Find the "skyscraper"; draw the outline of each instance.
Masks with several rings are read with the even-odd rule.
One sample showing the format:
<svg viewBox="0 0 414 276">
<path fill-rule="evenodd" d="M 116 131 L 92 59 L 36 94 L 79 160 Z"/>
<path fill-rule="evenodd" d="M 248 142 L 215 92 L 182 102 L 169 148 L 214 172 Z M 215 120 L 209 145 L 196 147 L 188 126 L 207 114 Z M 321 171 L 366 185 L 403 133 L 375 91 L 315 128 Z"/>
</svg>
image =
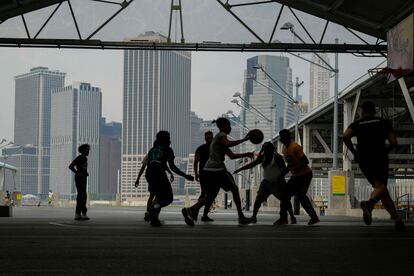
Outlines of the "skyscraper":
<svg viewBox="0 0 414 276">
<path fill-rule="evenodd" d="M 49 162 L 50 140 L 51 102 L 51 92 L 53 89 L 60 88 L 64 86 L 65 73 L 57 71 L 51 71 L 46 67 L 36 67 L 31 69 L 29 73 L 23 74 L 15 77 L 15 119 L 14 138 L 15 144 L 20 146 L 28 144 L 32 145 L 36 147 L 37 165 L 37 176 L 36 181 L 31 184 L 37 188 L 34 189 L 30 188 L 29 191 L 38 191 L 35 193 L 46 195 L 49 188 Z"/>
<path fill-rule="evenodd" d="M 196 112 L 191 112 L 191 148 L 189 152 L 194 153 L 197 148 L 202 144 L 204 143 L 204 132 L 202 132 L 201 128 L 201 124 L 203 121 L 203 119 L 197 116 Z"/>
<path fill-rule="evenodd" d="M 88 157 L 88 193 L 99 193 L 99 181 L 100 175 L 99 168 L 101 105 L 102 100 L 101 89 L 97 87 L 93 87 L 88 83 L 74 83 L 72 85 L 57 89 L 52 92 L 52 103 L 51 140 L 51 146 L 50 187 L 54 192 L 58 192 L 62 198 L 68 198 L 76 192 L 73 175 L 68 166 L 73 159 L 79 154 L 77 149 L 82 144 L 90 144 L 90 153 Z"/>
<path fill-rule="evenodd" d="M 289 60 L 287 57 L 263 55 L 253 57 L 247 60 L 247 66 L 244 85 L 244 99 L 272 122 L 267 121 L 254 112 L 249 112 L 243 109 L 241 112 L 241 120 L 249 129 L 258 128 L 263 131 L 265 141 L 270 139 L 280 130 L 292 124 L 295 120 L 293 105 L 287 99 L 285 92 L 293 97 L 292 69 L 289 66 Z M 254 68 L 260 64 L 270 77 L 278 83 L 276 84 L 259 69 Z M 268 88 L 269 87 L 278 92 L 277 93 Z"/>
<path fill-rule="evenodd" d="M 326 70 L 321 67 L 311 63 L 310 66 L 310 89 L 309 102 L 310 100 L 309 106 L 311 110 L 324 103 L 329 97 L 329 81 L 330 71 Z M 312 56 L 312 62 L 319 64 L 326 67 L 326 64 L 317 56 L 314 53 Z M 329 56 L 325 53 L 319 53 L 320 57 L 329 64 Z"/>
<path fill-rule="evenodd" d="M 148 195 L 145 181 L 136 189 L 133 185 L 143 157 L 152 146 L 157 132 L 161 130 L 166 130 L 170 132 L 172 141 L 172 147 L 177 157 L 188 157 L 191 145 L 190 99 L 191 89 L 191 53 L 182 51 L 125 50 L 124 55 L 123 131 L 121 192 L 122 200 L 139 200 Z M 166 37 L 153 32 L 148 32 L 132 40 L 159 41 L 166 41 Z"/>
<path fill-rule="evenodd" d="M 104 117 L 101 120 L 100 155 L 100 171 L 99 192 L 101 196 L 110 197 L 116 194 L 118 189 L 119 176 L 121 168 L 121 147 L 122 125 L 121 123 L 113 122 L 107 123 Z"/>
</svg>

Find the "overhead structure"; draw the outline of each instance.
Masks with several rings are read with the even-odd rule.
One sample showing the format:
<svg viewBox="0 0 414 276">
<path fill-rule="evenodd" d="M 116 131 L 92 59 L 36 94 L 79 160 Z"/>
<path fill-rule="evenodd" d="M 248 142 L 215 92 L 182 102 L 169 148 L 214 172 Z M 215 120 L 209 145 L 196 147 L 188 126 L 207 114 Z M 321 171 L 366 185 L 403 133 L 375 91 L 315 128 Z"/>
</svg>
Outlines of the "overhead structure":
<svg viewBox="0 0 414 276">
<path fill-rule="evenodd" d="M 268 1 L 224 0 L 206 1 L 201 4 L 190 0 L 166 1 L 154 0 L 149 3 L 139 0 L 2 0 L 0 4 L 0 47 L 38 47 L 112 49 L 139 49 L 213 51 L 242 51 L 311 52 L 315 51 L 326 52 L 339 52 L 366 55 L 386 55 L 386 32 L 414 10 L 414 1 L 401 0 L 387 1 L 362 0 L 358 1 L 330 0 L 272 0 Z M 300 30 L 306 37 L 305 43 L 299 42 L 281 41 L 282 35 L 278 35 L 280 29 L 287 19 L 295 23 Z M 127 36 L 133 37 L 138 35 L 137 31 L 155 31 L 163 28 L 169 39 L 167 43 L 154 43 L 146 41 L 124 41 Z M 342 25 L 347 38 L 341 39 L 340 45 L 326 39 L 328 29 L 335 26 L 335 34 L 342 35 L 336 29 Z M 66 27 L 73 29 L 53 33 L 45 30 L 55 18 L 60 16 Z M 178 43 L 172 41 L 173 14 L 178 14 L 180 22 L 175 23 L 176 29 L 179 24 L 180 39 Z M 104 6 L 103 11 L 92 14 L 83 11 L 90 5 L 99 5 Z M 250 11 L 266 14 L 266 20 L 252 20 L 249 16 Z M 7 27 L 8 34 L 2 33 L 1 26 L 14 19 L 12 27 Z M 24 32 L 24 36 L 19 33 L 14 34 L 9 31 L 19 24 Z M 85 31 L 90 25 L 91 16 L 100 22 L 91 30 Z M 320 27 L 316 28 L 314 22 L 310 22 L 309 17 L 318 19 Z M 146 10 L 150 5 L 157 7 L 156 13 Z M 235 43 L 231 37 L 240 33 L 241 38 Z M 39 14 L 46 15 L 43 21 L 39 24 Z M 67 10 L 67 18 L 60 13 L 63 8 Z M 154 23 L 165 22 L 165 26 L 158 25 L 150 26 Z M 200 17 L 208 20 L 204 23 L 200 23 Z M 117 32 L 125 37 L 116 37 Z M 217 25 L 215 21 L 226 22 Z M 184 31 L 183 24 L 188 26 Z M 110 32 L 104 32 L 109 28 Z"/>
</svg>

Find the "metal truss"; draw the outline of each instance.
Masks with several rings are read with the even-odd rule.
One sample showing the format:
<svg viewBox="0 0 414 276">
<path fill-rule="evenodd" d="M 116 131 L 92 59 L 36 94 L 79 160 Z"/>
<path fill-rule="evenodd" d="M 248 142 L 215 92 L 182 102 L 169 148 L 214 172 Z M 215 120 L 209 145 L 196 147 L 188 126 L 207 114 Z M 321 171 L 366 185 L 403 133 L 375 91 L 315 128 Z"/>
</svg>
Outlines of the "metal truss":
<svg viewBox="0 0 414 276">
<path fill-rule="evenodd" d="M 140 41 L 105 41 L 94 39 L 95 35 L 131 4 L 134 0 L 124 0 L 120 2 L 105 0 L 84 0 L 119 6 L 118 10 L 103 23 L 87 36 L 82 37 L 80 28 L 77 22 L 76 15 L 71 4 L 71 0 L 63 0 L 61 1 L 53 1 L 56 6 L 44 23 L 36 33 L 30 33 L 24 14 L 31 11 L 23 10 L 20 16 L 26 32 L 27 38 L 0 38 L 0 47 L 67 48 L 94 49 L 133 49 L 166 50 L 207 51 L 250 52 L 330 52 L 349 53 L 361 56 L 386 56 L 387 47 L 382 40 L 378 39 L 375 44 L 370 44 L 355 32 L 350 29 L 345 27 L 348 31 L 360 40 L 362 44 L 327 44 L 323 42 L 330 21 L 326 21 L 318 39 L 312 36 L 304 24 L 291 7 L 284 4 L 280 5 L 277 1 L 273 0 L 269 1 L 255 1 L 236 4 L 231 4 L 229 0 L 216 0 L 217 3 L 231 16 L 235 19 L 252 35 L 257 39 L 257 42 L 247 43 L 226 43 L 216 42 L 186 43 L 184 39 L 184 32 L 181 0 L 176 1 L 171 0 L 171 8 L 169 22 L 168 38 L 166 43 L 160 42 L 155 43 Z M 277 5 L 281 7 L 275 16 L 275 20 L 270 37 L 266 38 L 262 37 L 256 32 L 234 12 L 235 9 L 248 6 L 265 5 Z M 69 9 L 78 38 L 76 39 L 56 39 L 50 38 L 44 39 L 38 37 L 58 10 L 61 9 L 66 1 Z M 282 14 L 288 11 L 299 24 L 310 40 L 310 44 L 301 39 L 301 43 L 284 43 L 273 40 Z M 171 42 L 172 17 L 174 11 L 179 12 L 181 37 L 181 43 Z"/>
</svg>

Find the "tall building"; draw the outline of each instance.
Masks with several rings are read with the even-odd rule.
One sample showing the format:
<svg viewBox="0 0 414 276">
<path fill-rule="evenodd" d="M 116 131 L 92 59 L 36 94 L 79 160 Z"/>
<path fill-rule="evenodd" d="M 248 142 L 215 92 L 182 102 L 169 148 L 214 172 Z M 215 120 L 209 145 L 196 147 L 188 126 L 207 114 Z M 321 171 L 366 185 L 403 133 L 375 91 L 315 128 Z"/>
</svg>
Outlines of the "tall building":
<svg viewBox="0 0 414 276">
<path fill-rule="evenodd" d="M 293 97 L 292 69 L 289 66 L 289 60 L 287 57 L 262 55 L 253 57 L 247 60 L 247 68 L 245 73 L 244 90 L 243 96 L 245 100 L 262 114 L 270 120 L 265 120 L 255 111 L 250 108 L 253 112 L 249 112 L 245 110 L 241 110 L 241 122 L 251 129 L 258 128 L 263 131 L 265 141 L 274 137 L 275 133 L 291 124 L 295 121 L 294 109 L 292 104 L 287 98 L 286 93 Z M 261 66 L 271 78 L 269 78 L 262 70 L 254 68 L 258 66 Z M 241 104 L 249 108 L 249 107 L 241 101 Z M 275 84 L 272 79 L 277 82 Z"/>
<path fill-rule="evenodd" d="M 101 120 L 100 152 L 100 170 L 99 193 L 102 198 L 110 198 L 114 196 L 118 191 L 118 186 L 120 183 L 121 157 L 121 147 L 122 125 L 121 123 L 113 122 L 107 123 L 104 117 Z"/>
<path fill-rule="evenodd" d="M 36 194 L 46 195 L 49 188 L 49 162 L 50 140 L 51 102 L 51 93 L 53 89 L 64 87 L 65 73 L 50 70 L 46 67 L 36 67 L 31 69 L 29 73 L 23 74 L 15 77 L 15 113 L 14 136 L 14 141 L 16 145 L 24 145 L 29 144 L 36 147 L 37 165 L 37 180 L 31 183 L 36 188 L 30 188 L 30 191 L 36 191 Z"/>
<path fill-rule="evenodd" d="M 89 83 L 80 83 L 78 82 L 66 87 L 55 89 L 52 94 L 51 146 L 50 161 L 51 159 L 50 174 L 50 187 L 53 192 L 59 193 L 61 198 L 69 199 L 76 191 L 73 174 L 68 168 L 71 161 L 79 154 L 77 149 L 82 144 L 90 144 L 90 152 L 88 158 L 88 174 L 89 172 L 87 191 L 91 193 L 99 193 L 100 168 L 99 170 L 101 106 L 102 97 L 100 88 L 91 86 Z"/>
<path fill-rule="evenodd" d="M 329 81 L 330 71 L 326 70 L 321 67 L 311 63 L 310 66 L 310 87 L 309 102 L 310 100 L 309 106 L 311 110 L 317 107 L 322 104 L 329 99 Z M 327 67 L 327 65 L 317 56 L 314 53 L 312 56 L 312 62 Z M 324 53 L 319 53 L 320 57 L 329 64 L 329 59 L 328 54 Z"/>
<path fill-rule="evenodd" d="M 200 145 L 204 143 L 204 133 L 205 132 L 201 131 L 201 124 L 203 121 L 203 119 L 197 116 L 196 112 L 191 112 L 190 118 L 191 120 L 191 146 L 190 153 L 194 153 L 195 151 Z"/>
<path fill-rule="evenodd" d="M 134 188 L 134 182 L 141 165 L 142 158 L 152 146 L 157 132 L 161 130 L 166 130 L 170 132 L 174 151 L 176 156 L 186 158 L 190 152 L 191 142 L 190 102 L 191 86 L 191 53 L 182 51 L 125 50 L 124 57 L 123 127 L 122 143 L 121 195 L 123 200 L 141 200 L 148 195 L 145 180 L 138 188 Z M 148 32 L 132 40 L 159 41 L 167 41 L 166 37 L 153 32 Z"/>
</svg>

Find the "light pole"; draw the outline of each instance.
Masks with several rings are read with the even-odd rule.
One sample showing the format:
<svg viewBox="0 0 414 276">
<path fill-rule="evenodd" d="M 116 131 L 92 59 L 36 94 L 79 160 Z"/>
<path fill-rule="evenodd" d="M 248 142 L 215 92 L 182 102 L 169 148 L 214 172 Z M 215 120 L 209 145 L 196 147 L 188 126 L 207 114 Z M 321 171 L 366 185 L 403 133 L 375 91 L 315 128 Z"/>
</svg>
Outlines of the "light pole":
<svg viewBox="0 0 414 276">
<path fill-rule="evenodd" d="M 327 66 L 324 66 L 306 59 L 298 55 L 291 53 L 290 54 L 307 61 L 315 65 L 325 69 L 333 73 L 334 73 L 334 104 L 333 125 L 333 170 L 336 170 L 338 167 L 338 104 L 339 76 L 338 57 L 338 53 L 335 53 L 335 69 L 317 53 L 315 51 L 314 54 Z M 297 38 L 303 43 L 305 42 L 294 30 L 294 26 L 291 22 L 287 22 L 279 29 L 284 30 L 288 30 Z M 335 43 L 338 44 L 338 39 L 335 39 Z"/>
<path fill-rule="evenodd" d="M 295 94 L 296 102 L 296 116 L 295 133 L 295 140 L 297 144 L 299 140 L 299 136 L 298 131 L 299 133 L 298 124 L 300 115 L 299 102 L 299 89 L 304 83 L 304 81 L 299 82 L 299 78 L 297 77 L 296 76 L 296 81 L 295 85 L 296 89 L 296 96 Z"/>
</svg>

